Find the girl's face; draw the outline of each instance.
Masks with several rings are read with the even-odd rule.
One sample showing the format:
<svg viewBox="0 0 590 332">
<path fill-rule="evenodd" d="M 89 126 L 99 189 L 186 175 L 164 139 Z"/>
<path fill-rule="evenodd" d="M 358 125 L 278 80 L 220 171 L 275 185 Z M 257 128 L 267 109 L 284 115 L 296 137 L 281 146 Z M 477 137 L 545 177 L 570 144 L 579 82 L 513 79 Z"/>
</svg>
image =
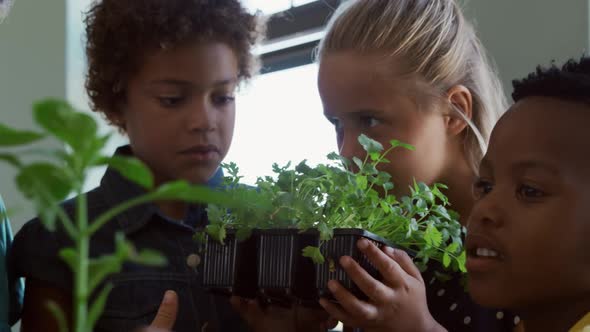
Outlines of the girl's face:
<svg viewBox="0 0 590 332">
<path fill-rule="evenodd" d="M 448 133 L 448 117 L 440 111 L 428 109 L 427 102 L 422 102 L 415 97 L 418 84 L 405 77 L 392 78 L 391 72 L 401 72 L 390 66 L 379 66 L 380 57 L 343 52 L 324 55 L 320 62 L 318 84 L 326 118 L 334 124 L 340 154 L 348 158 L 355 156 L 361 158 L 365 157 L 365 152 L 357 140 L 359 134 L 364 134 L 380 142 L 387 148 L 390 140 L 396 139 L 414 146 L 416 151 L 410 151 L 400 148 L 393 150 L 388 158 L 392 163 L 382 164 L 381 169 L 392 174 L 396 194 L 407 193 L 413 179 L 430 184 L 441 181 L 452 159 L 451 146 Z M 387 72 L 380 71 L 379 68 L 386 68 Z"/>
<path fill-rule="evenodd" d="M 234 94 L 238 80 L 238 65 L 236 55 L 230 47 L 223 43 L 211 42 L 193 42 L 184 45 L 155 52 L 145 57 L 138 71 L 127 84 L 127 99 L 121 114 L 115 117 L 114 122 L 122 126 L 128 134 L 133 153 L 151 168 L 158 183 L 178 179 L 182 179 L 195 183 L 204 183 L 212 176 L 227 153 L 232 139 L 235 113 Z"/>
</svg>

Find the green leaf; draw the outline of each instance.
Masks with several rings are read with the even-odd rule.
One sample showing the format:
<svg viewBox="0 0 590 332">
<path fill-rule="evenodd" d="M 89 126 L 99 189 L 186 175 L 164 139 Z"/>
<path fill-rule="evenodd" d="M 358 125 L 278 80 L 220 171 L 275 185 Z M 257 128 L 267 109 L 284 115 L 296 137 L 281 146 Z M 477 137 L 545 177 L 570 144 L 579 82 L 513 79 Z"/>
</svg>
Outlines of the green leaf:
<svg viewBox="0 0 590 332">
<path fill-rule="evenodd" d="M 35 121 L 42 127 L 57 138 L 72 147 L 74 151 L 82 151 L 93 141 L 96 136 L 97 130 L 97 125 L 94 119 L 89 115 L 75 111 L 71 105 L 64 101 L 55 99 L 46 99 L 34 104 L 33 108 Z"/>
<path fill-rule="evenodd" d="M 193 240 L 199 244 L 203 244 L 206 242 L 207 238 L 206 232 L 202 231 L 196 231 L 193 236 Z"/>
<path fill-rule="evenodd" d="M 19 130 L 11 128 L 0 123 L 0 147 L 7 147 L 25 145 L 35 142 L 44 138 L 43 134 L 31 131 L 23 130 Z"/>
<path fill-rule="evenodd" d="M 415 150 L 415 147 L 409 144 L 404 143 L 398 140 L 391 140 L 390 142 L 391 146 L 395 148 L 400 147 L 404 148 L 408 150 L 413 151 Z"/>
<path fill-rule="evenodd" d="M 110 292 L 113 288 L 112 284 L 109 283 L 102 289 L 90 307 L 88 314 L 88 318 L 87 322 L 86 331 L 93 331 L 94 327 L 98 319 L 101 315 L 103 311 Z"/>
<path fill-rule="evenodd" d="M 22 164 L 18 158 L 13 154 L 0 154 L 0 161 L 3 161 L 17 168 L 21 168 L 22 166 Z"/>
<path fill-rule="evenodd" d="M 210 237 L 211 237 L 215 240 L 223 244 L 226 236 L 226 231 L 223 225 L 213 224 L 211 224 L 206 227 L 206 230 Z"/>
<path fill-rule="evenodd" d="M 167 262 L 166 257 L 159 252 L 155 250 L 151 249 L 143 249 L 136 255 L 131 257 L 130 261 L 136 263 L 148 266 L 159 267 L 166 266 Z"/>
<path fill-rule="evenodd" d="M 127 241 L 123 233 L 118 231 L 115 235 L 115 251 L 114 255 L 122 262 L 126 260 L 131 256 L 135 254 L 135 249 L 131 242 Z"/>
<path fill-rule="evenodd" d="M 377 152 L 372 152 L 370 153 L 369 154 L 369 155 L 371 159 L 371 161 L 376 162 L 374 161 L 378 161 L 381 157 L 381 153 Z"/>
<path fill-rule="evenodd" d="M 62 169 L 54 165 L 47 163 L 35 163 L 22 168 L 16 179 L 17 185 L 20 191 L 28 198 L 32 200 L 43 224 L 51 231 L 55 231 L 56 206 L 67 197 L 72 190 L 72 183 Z"/>
<path fill-rule="evenodd" d="M 72 248 L 64 248 L 59 251 L 59 255 L 66 263 L 70 268 L 73 273 L 76 274 L 78 269 L 77 266 L 79 260 L 79 256 L 77 252 Z"/>
<path fill-rule="evenodd" d="M 315 264 L 323 264 L 325 260 L 321 252 L 319 247 L 310 246 L 306 246 L 302 251 L 302 255 L 305 257 L 311 258 Z"/>
<path fill-rule="evenodd" d="M 434 194 L 444 205 L 448 204 L 448 198 L 440 191 L 439 186 L 440 188 L 439 184 L 436 184 L 431 190 L 432 194 Z"/>
<path fill-rule="evenodd" d="M 362 134 L 358 137 L 358 141 L 366 152 L 370 154 L 375 152 L 380 153 L 384 149 L 381 143 L 378 142 L 374 140 L 363 134 Z"/>
<path fill-rule="evenodd" d="M 72 189 L 70 181 L 62 169 L 52 164 L 41 162 L 25 166 L 18 175 L 16 180 L 20 190 L 26 197 L 30 198 L 41 195 L 40 191 L 49 195 L 46 199 L 51 199 L 56 202 L 59 202 L 66 198 Z"/>
<path fill-rule="evenodd" d="M 446 268 L 450 267 L 451 259 L 450 255 L 446 252 L 443 255 L 443 266 Z"/>
<path fill-rule="evenodd" d="M 106 277 L 112 274 L 120 272 L 125 258 L 117 255 L 104 255 L 99 257 L 89 260 L 89 265 L 88 269 L 89 273 L 89 291 L 93 291 L 104 281 Z"/>
<path fill-rule="evenodd" d="M 438 205 L 440 206 L 436 206 L 433 210 L 436 214 L 450 221 L 451 220 L 453 220 L 449 213 L 445 207 Z"/>
<path fill-rule="evenodd" d="M 367 188 L 368 181 L 366 176 L 358 175 L 356 177 L 356 183 L 360 190 L 366 190 Z"/>
<path fill-rule="evenodd" d="M 64 312 L 62 308 L 55 302 L 50 300 L 46 302 L 46 306 L 48 310 L 49 310 L 56 320 L 58 324 L 58 330 L 61 332 L 67 332 L 68 330 L 68 326 L 65 313 Z"/>
<path fill-rule="evenodd" d="M 455 242 L 449 244 L 445 250 L 446 251 L 450 253 L 454 253 L 458 250 L 459 246 L 459 243 Z"/>
<path fill-rule="evenodd" d="M 123 177 L 147 189 L 153 188 L 154 184 L 154 180 L 151 170 L 141 161 L 135 157 L 113 156 L 111 157 L 101 158 L 98 163 L 100 165 L 108 165 L 118 171 Z"/>
<path fill-rule="evenodd" d="M 110 138 L 110 134 L 98 137 L 90 138 L 89 137 L 89 141 L 85 144 L 84 149 L 80 149 L 76 151 L 77 152 L 68 158 L 72 159 L 75 162 L 72 164 L 76 166 L 72 168 L 76 168 L 84 170 L 88 167 L 93 166 L 97 164 L 97 160 L 104 158 L 101 153 Z"/>
<path fill-rule="evenodd" d="M 361 160 L 357 157 L 353 157 L 353 161 L 355 164 L 359 169 L 359 170 L 363 168 L 363 161 Z"/>
<path fill-rule="evenodd" d="M 330 228 L 328 226 L 325 222 L 320 222 L 318 226 L 318 230 L 320 233 L 320 240 L 325 241 L 332 239 L 333 235 L 333 230 Z"/>
<path fill-rule="evenodd" d="M 416 232 L 419 228 L 419 226 L 416 219 L 415 218 L 411 218 L 406 235 L 406 238 L 410 238 L 414 232 Z"/>
<path fill-rule="evenodd" d="M 379 203 L 382 210 L 385 214 L 387 214 L 391 213 L 392 210 L 390 205 L 385 201 L 381 200 Z"/>
<path fill-rule="evenodd" d="M 206 207 L 207 215 L 208 219 L 210 223 L 219 223 L 223 221 L 227 216 L 229 212 L 225 209 L 223 209 L 218 206 L 211 204 L 210 204 Z"/>
<path fill-rule="evenodd" d="M 383 188 L 387 191 L 392 190 L 394 188 L 394 184 L 390 182 L 387 182 L 383 184 Z"/>
<path fill-rule="evenodd" d="M 424 238 L 427 244 L 434 247 L 439 247 L 442 242 L 442 235 L 438 229 L 432 224 L 429 224 L 427 227 L 426 232 L 425 230 Z"/>
<path fill-rule="evenodd" d="M 375 166 L 376 165 L 370 164 L 366 164 L 368 165 L 365 165 L 362 171 L 366 174 L 373 175 L 375 175 L 379 173 L 379 172 Z M 377 177 L 377 179 L 381 179 L 383 178 Z"/>
<path fill-rule="evenodd" d="M 463 251 L 459 256 L 457 259 L 458 266 L 461 272 L 462 272 L 466 273 L 467 271 L 465 266 L 466 262 L 466 251 Z"/>
<path fill-rule="evenodd" d="M 415 204 L 419 211 L 424 211 L 428 209 L 427 204 L 424 199 L 419 198 L 419 199 L 416 200 L 416 204 Z"/>
</svg>

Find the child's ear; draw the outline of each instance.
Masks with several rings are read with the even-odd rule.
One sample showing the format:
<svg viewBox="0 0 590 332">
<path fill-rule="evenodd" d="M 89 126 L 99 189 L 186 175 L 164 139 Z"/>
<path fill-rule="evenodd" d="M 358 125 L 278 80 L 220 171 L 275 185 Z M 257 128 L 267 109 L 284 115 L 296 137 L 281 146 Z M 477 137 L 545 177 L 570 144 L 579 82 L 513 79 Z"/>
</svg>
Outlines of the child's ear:
<svg viewBox="0 0 590 332">
<path fill-rule="evenodd" d="M 462 85 L 455 85 L 447 91 L 447 100 L 449 107 L 450 105 L 449 113 L 445 114 L 445 121 L 448 133 L 452 136 L 455 136 L 459 134 L 468 126 L 468 122 L 472 120 L 473 110 L 472 108 L 473 104 L 472 95 L 468 88 Z"/>
</svg>

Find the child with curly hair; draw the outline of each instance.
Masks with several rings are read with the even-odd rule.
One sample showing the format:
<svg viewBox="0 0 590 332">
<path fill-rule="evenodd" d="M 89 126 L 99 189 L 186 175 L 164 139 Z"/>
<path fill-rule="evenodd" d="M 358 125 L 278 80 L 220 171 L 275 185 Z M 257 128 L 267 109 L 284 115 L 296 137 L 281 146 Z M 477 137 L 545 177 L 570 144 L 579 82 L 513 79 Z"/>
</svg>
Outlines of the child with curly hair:
<svg viewBox="0 0 590 332">
<path fill-rule="evenodd" d="M 234 95 L 237 87 L 255 73 L 257 60 L 250 52 L 263 33 L 259 18 L 245 10 L 238 0 L 212 1 L 178 0 L 104 0 L 93 3 L 86 17 L 88 71 L 86 85 L 92 110 L 100 113 L 113 125 L 129 137 L 129 144 L 118 149 L 115 155 L 134 155 L 151 169 L 157 185 L 180 178 L 195 184 L 219 185 L 222 175 L 219 166 L 229 149 L 233 134 L 235 113 Z M 244 331 L 244 324 L 227 299 L 211 295 L 202 287 L 200 258 L 197 245 L 192 238 L 195 230 L 207 224 L 205 208 L 174 201 L 163 201 L 134 208 L 117 216 L 94 236 L 90 245 L 90 255 L 94 257 L 114 251 L 114 235 L 120 231 L 139 248 L 153 247 L 167 257 L 167 267 L 158 268 L 127 264 L 121 271 L 110 276 L 108 280 L 114 287 L 94 331 L 131 331 L 152 321 L 166 291 L 174 290 L 178 297 L 179 310 L 174 331 Z M 57 323 L 45 306 L 48 301 L 55 301 L 71 318 L 72 304 L 71 272 L 58 255 L 59 249 L 72 244 L 63 231 L 48 232 L 37 218 L 26 224 L 15 238 L 11 261 L 16 277 L 26 277 L 26 288 L 22 321 L 22 331 L 57 331 Z M 143 189 L 126 180 L 113 169 L 108 168 L 98 187 L 87 193 L 90 220 L 119 203 L 140 195 Z M 76 213 L 73 201 L 66 201 L 63 208 L 70 214 Z"/>
</svg>

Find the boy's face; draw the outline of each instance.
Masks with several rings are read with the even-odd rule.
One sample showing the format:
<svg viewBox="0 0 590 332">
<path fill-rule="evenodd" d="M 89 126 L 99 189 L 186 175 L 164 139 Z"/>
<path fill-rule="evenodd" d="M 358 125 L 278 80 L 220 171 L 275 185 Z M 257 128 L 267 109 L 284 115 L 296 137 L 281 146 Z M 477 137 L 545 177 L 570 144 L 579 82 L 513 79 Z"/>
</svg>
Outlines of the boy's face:
<svg viewBox="0 0 590 332">
<path fill-rule="evenodd" d="M 127 101 L 120 116 L 115 119 L 125 130 L 128 135 L 134 154 L 148 165 L 155 174 L 156 182 L 160 183 L 176 179 L 183 179 L 195 183 L 204 183 L 212 176 L 227 153 L 231 143 L 234 127 L 235 112 L 234 95 L 238 79 L 238 65 L 235 53 L 226 44 L 214 42 L 193 42 L 173 48 L 161 50 L 146 56 L 137 72 L 127 84 Z"/>
<path fill-rule="evenodd" d="M 520 310 L 566 302 L 587 298 L 590 293 L 590 154 L 590 134 L 587 130 L 590 119 L 590 110 L 588 105 L 569 102 L 551 98 L 531 97 L 518 102 L 500 121 L 492 133 L 489 149 L 480 167 L 480 179 L 475 186 L 477 200 L 468 221 L 466 246 L 468 252 L 467 267 L 469 274 L 469 289 L 474 299 L 482 305 Z"/>
</svg>

